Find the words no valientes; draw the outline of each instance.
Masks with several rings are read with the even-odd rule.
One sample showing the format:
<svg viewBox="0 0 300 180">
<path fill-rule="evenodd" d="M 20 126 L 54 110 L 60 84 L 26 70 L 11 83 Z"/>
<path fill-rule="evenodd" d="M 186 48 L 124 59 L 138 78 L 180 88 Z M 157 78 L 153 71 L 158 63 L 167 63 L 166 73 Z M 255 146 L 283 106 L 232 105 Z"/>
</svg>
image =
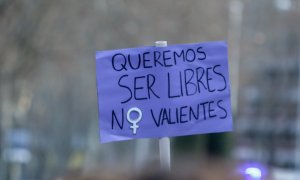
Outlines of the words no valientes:
<svg viewBox="0 0 300 180">
<path fill-rule="evenodd" d="M 230 99 L 230 85 L 228 73 L 228 61 L 227 44 L 224 42 L 206 42 L 199 43 L 172 45 L 165 47 L 158 47 L 152 46 L 114 50 L 100 51 L 96 52 L 96 70 L 100 134 L 101 143 L 141 138 L 157 138 L 231 131 L 232 129 L 232 117 Z"/>
</svg>

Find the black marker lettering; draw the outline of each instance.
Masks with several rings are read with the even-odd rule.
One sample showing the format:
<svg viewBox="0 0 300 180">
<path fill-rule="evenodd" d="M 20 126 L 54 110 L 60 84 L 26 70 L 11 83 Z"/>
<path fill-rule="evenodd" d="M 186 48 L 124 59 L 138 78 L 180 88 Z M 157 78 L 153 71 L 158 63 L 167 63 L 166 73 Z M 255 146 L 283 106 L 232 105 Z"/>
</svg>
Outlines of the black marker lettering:
<svg viewBox="0 0 300 180">
<path fill-rule="evenodd" d="M 191 69 L 185 69 L 184 72 L 184 82 L 186 95 L 189 96 L 196 94 L 197 90 L 197 87 L 195 83 L 191 82 L 192 78 L 193 80 L 194 75 L 194 71 Z M 188 72 L 191 72 L 191 74 L 188 80 L 187 81 L 188 76 Z M 193 91 L 191 92 L 193 93 L 189 93 L 192 88 L 195 90 Z M 189 87 L 191 88 L 188 88 Z"/>
<path fill-rule="evenodd" d="M 205 69 L 201 67 L 198 67 L 196 70 L 197 83 L 198 87 L 198 92 L 200 93 L 201 91 L 200 84 L 203 84 L 201 85 L 205 88 L 203 89 L 207 89 L 207 88 L 203 82 L 202 79 L 205 73 Z"/>
<path fill-rule="evenodd" d="M 144 97 L 137 97 L 137 91 L 140 90 L 144 89 L 144 87 L 142 86 L 138 86 L 138 79 L 143 79 L 146 77 L 144 76 L 137 76 L 139 77 L 135 77 L 134 80 L 134 96 L 135 100 L 144 100 L 148 98 Z"/>
<path fill-rule="evenodd" d="M 151 93 L 152 91 L 152 93 L 155 97 L 160 98 L 153 90 L 152 87 L 154 85 L 155 81 L 155 76 L 151 74 L 148 74 L 147 77 L 147 86 L 148 94 L 148 98 L 151 99 L 150 91 Z"/>
<path fill-rule="evenodd" d="M 122 107 L 122 120 L 120 125 L 120 123 L 113 109 L 112 114 L 112 120 L 111 125 L 112 127 L 110 128 L 114 129 L 114 122 L 116 121 L 118 126 L 119 126 L 120 129 L 123 129 L 124 121 L 124 111 Z"/>
<path fill-rule="evenodd" d="M 173 65 L 171 64 L 166 63 L 169 62 L 170 58 L 171 60 L 170 53 L 172 51 L 169 50 L 165 50 L 167 51 L 163 51 L 163 56 L 164 66 L 166 67 L 170 67 Z"/>
<path fill-rule="evenodd" d="M 204 120 L 206 120 L 206 113 L 205 104 L 209 103 L 208 102 L 204 102 L 204 103 L 199 104 L 202 105 L 203 109 Z"/>
<path fill-rule="evenodd" d="M 127 70 L 126 67 L 126 61 L 127 63 L 126 58 L 126 56 L 124 54 L 119 53 L 115 54 L 112 58 L 112 65 L 114 70 L 118 71 Z M 118 56 L 120 57 L 119 61 L 121 62 L 117 63 L 121 65 L 120 66 L 119 68 L 116 68 L 116 57 Z"/>
<path fill-rule="evenodd" d="M 189 62 L 193 62 L 195 60 L 196 56 L 196 55 L 193 49 L 187 49 L 186 54 L 186 60 Z"/>
<path fill-rule="evenodd" d="M 195 113 L 192 107 L 190 107 L 189 111 L 189 115 L 191 121 L 193 115 L 194 119 L 198 120 L 199 118 L 199 104 L 197 104 L 197 112 Z"/>
<path fill-rule="evenodd" d="M 216 65 L 216 67 L 215 65 L 213 69 L 214 73 L 215 73 L 222 77 L 224 82 L 224 87 L 222 89 L 218 89 L 218 91 L 222 91 L 226 89 L 227 85 L 225 77 L 224 77 L 222 73 L 221 75 L 221 73 L 216 71 L 216 68 L 219 67 L 220 67 L 220 65 Z"/>
<path fill-rule="evenodd" d="M 202 47 L 198 47 L 197 50 L 198 53 L 203 55 L 201 56 L 203 57 L 199 57 L 196 59 L 201 60 L 205 60 L 206 58 L 206 53 L 203 51 L 199 51 L 203 48 Z"/>
<path fill-rule="evenodd" d="M 170 74 L 168 71 L 167 75 L 168 79 L 168 98 L 176 98 L 181 96 L 179 95 L 171 95 L 171 83 Z M 181 92 L 182 94 L 182 89 Z"/>
<path fill-rule="evenodd" d="M 217 117 L 216 116 L 216 114 L 211 114 L 216 110 L 210 105 L 214 103 L 214 101 L 210 101 L 208 105 L 208 110 L 209 118 Z"/>
<path fill-rule="evenodd" d="M 162 110 L 162 114 L 161 125 L 163 125 L 165 120 L 166 122 L 167 120 L 167 124 L 169 120 L 168 121 L 168 116 L 167 111 L 164 107 Z"/>
<path fill-rule="evenodd" d="M 129 66 L 132 67 L 130 68 L 134 70 L 139 69 L 141 62 L 141 56 L 142 55 L 138 54 L 138 58 L 137 59 L 133 59 L 132 61 L 130 54 L 129 53 L 128 58 Z M 136 63 L 137 63 L 135 68 L 133 65 L 133 62 Z"/>
<path fill-rule="evenodd" d="M 127 102 L 131 100 L 132 96 L 132 92 L 130 88 L 127 86 L 121 84 L 121 80 L 126 77 L 128 77 L 128 75 L 125 75 L 121 76 L 118 82 L 118 84 L 119 86 L 124 88 L 128 90 L 130 94 L 129 98 L 121 102 L 122 104 Z"/>
<path fill-rule="evenodd" d="M 156 126 L 159 127 L 160 126 L 160 122 L 162 110 L 160 112 L 159 116 L 157 120 L 156 119 L 154 116 L 153 110 L 151 108 L 150 112 L 151 110 L 151 114 L 153 119 Z"/>
<path fill-rule="evenodd" d="M 150 59 L 146 59 L 148 58 L 145 56 L 150 54 L 150 52 L 144 52 L 143 55 L 143 67 L 146 68 L 152 68 L 152 66 L 151 65 L 147 65 L 147 62 L 150 62 Z"/>
<path fill-rule="evenodd" d="M 214 89 L 210 89 L 210 81 L 213 80 L 209 75 L 209 70 L 212 70 L 212 67 L 210 67 L 206 69 L 206 77 L 208 90 L 209 92 L 213 92 L 216 90 Z"/>
<path fill-rule="evenodd" d="M 163 67 L 163 64 L 159 61 L 161 54 L 159 51 L 154 51 L 154 64 L 155 68 L 157 65 L 158 64 Z"/>
<path fill-rule="evenodd" d="M 180 107 L 180 123 L 185 123 L 189 121 L 187 120 L 183 120 L 182 117 L 186 117 L 188 115 L 182 111 L 188 107 L 186 106 L 182 106 L 184 107 Z"/>
<path fill-rule="evenodd" d="M 174 57 L 175 65 L 177 64 L 177 58 L 180 58 L 181 56 L 183 63 L 185 61 L 185 57 L 184 50 L 181 50 L 179 54 L 175 51 L 173 53 Z"/>
<path fill-rule="evenodd" d="M 220 117 L 220 119 L 225 119 L 227 117 L 227 113 L 226 109 L 222 106 L 221 105 L 220 103 L 224 100 L 220 100 L 217 102 L 217 106 L 224 111 L 225 115 L 224 113 L 224 116 Z"/>
</svg>

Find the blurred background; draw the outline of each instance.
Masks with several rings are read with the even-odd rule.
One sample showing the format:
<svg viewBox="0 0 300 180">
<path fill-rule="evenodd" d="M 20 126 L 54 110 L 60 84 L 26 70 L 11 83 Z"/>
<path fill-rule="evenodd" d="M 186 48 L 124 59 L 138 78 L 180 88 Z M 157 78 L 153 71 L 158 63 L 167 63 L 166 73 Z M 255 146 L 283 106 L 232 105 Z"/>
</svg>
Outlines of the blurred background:
<svg viewBox="0 0 300 180">
<path fill-rule="evenodd" d="M 171 138 L 172 170 L 177 178 L 218 180 L 251 179 L 298 180 L 300 173 L 300 0 L 294 0 L 150 0 L 90 0 L 86 1 L 74 0 L 25 0 L 0 0 L 0 180 L 89 179 L 168 179 L 159 172 L 159 161 L 158 140 L 137 140 L 104 144 L 99 143 L 97 102 L 95 72 L 95 50 L 101 50 L 153 45 L 156 40 L 167 40 L 169 44 L 224 40 L 228 41 L 231 85 L 232 108 L 234 119 L 234 132 L 194 136 Z"/>
</svg>

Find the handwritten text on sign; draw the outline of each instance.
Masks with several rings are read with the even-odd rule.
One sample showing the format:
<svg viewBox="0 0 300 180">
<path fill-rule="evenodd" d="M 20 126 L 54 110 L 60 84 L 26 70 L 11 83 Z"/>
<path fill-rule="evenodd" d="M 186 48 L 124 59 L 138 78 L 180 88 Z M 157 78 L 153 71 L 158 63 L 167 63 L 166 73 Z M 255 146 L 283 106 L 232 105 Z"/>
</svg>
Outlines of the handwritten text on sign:
<svg viewBox="0 0 300 180">
<path fill-rule="evenodd" d="M 201 43 L 174 45 L 166 47 L 145 47 L 104 51 L 100 51 L 96 53 L 96 68 L 101 142 L 118 141 L 139 138 L 148 138 L 178 136 L 216 132 L 232 131 L 232 119 L 230 101 L 230 90 L 228 72 L 227 47 L 226 42 L 207 42 Z"/>
</svg>

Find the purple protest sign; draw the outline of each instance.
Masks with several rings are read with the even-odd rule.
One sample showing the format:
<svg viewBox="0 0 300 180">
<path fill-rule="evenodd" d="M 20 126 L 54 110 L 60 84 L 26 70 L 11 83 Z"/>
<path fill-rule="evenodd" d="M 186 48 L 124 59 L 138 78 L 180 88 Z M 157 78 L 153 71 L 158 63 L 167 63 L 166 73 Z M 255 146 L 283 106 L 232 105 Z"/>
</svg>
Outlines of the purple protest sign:
<svg viewBox="0 0 300 180">
<path fill-rule="evenodd" d="M 96 52 L 96 67 L 97 85 L 100 128 L 101 143 L 141 138 L 153 138 L 179 136 L 217 132 L 224 132 L 232 130 L 232 119 L 230 99 L 230 86 L 228 74 L 227 46 L 225 42 L 207 42 L 200 43 L 173 45 L 166 47 L 156 47 L 152 46 L 135 48 L 103 51 Z"/>
</svg>

